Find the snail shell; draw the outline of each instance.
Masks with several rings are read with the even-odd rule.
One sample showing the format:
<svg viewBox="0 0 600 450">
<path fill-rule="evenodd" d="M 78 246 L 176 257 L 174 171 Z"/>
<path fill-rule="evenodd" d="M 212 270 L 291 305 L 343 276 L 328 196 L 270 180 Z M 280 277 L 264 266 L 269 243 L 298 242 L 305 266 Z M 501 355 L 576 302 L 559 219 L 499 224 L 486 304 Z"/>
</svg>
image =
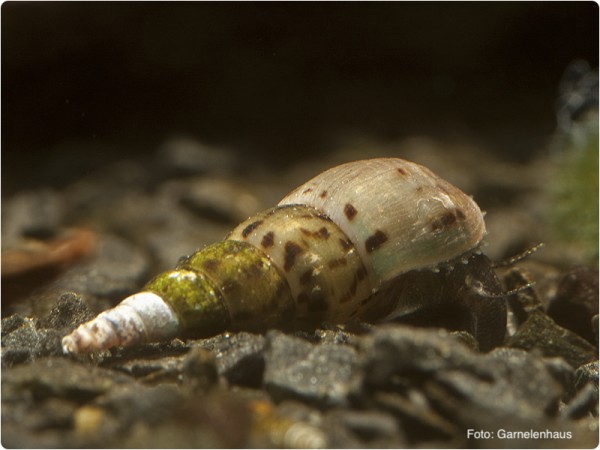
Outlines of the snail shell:
<svg viewBox="0 0 600 450">
<path fill-rule="evenodd" d="M 437 266 L 441 262 L 450 260 L 477 246 L 485 235 L 485 226 L 482 214 L 477 204 L 467 195 L 423 166 L 397 158 L 381 158 L 348 163 L 327 170 L 293 191 L 281 201 L 279 205 L 299 204 L 313 207 L 336 223 L 355 246 L 377 285 L 411 270 Z"/>
<path fill-rule="evenodd" d="M 467 254 L 477 248 L 485 233 L 483 216 L 477 204 L 467 195 L 423 166 L 397 158 L 382 158 L 346 163 L 323 172 L 290 193 L 274 208 L 257 214 L 239 225 L 221 242 L 207 247 L 184 259 L 176 269 L 159 275 L 147 284 L 142 292 L 135 294 L 63 338 L 64 352 L 76 353 L 171 338 L 181 335 L 208 336 L 230 329 L 258 330 L 295 321 L 314 323 L 323 321 L 342 322 L 361 315 L 382 296 L 374 294 L 385 284 L 410 271 L 433 268 Z"/>
</svg>

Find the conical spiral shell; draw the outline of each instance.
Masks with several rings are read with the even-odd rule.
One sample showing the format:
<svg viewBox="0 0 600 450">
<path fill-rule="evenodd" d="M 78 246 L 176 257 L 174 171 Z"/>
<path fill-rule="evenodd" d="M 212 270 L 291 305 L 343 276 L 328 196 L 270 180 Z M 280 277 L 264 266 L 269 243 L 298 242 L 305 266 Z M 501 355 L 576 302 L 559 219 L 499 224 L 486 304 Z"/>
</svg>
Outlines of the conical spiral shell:
<svg viewBox="0 0 600 450">
<path fill-rule="evenodd" d="M 184 259 L 176 269 L 158 275 L 145 286 L 144 290 L 85 324 L 63 339 L 64 351 L 74 353 L 179 336 L 208 336 L 230 329 L 256 330 L 284 324 L 294 320 L 315 324 L 325 320 L 339 323 L 375 310 L 388 301 L 383 287 L 407 272 L 435 267 L 469 252 L 478 246 L 485 233 L 483 216 L 477 204 L 467 195 L 423 166 L 400 159 L 381 158 L 343 164 L 323 172 L 290 193 L 274 208 L 255 215 L 235 228 L 225 240 L 205 248 Z M 401 299 L 412 309 L 423 305 L 410 299 Z"/>
</svg>

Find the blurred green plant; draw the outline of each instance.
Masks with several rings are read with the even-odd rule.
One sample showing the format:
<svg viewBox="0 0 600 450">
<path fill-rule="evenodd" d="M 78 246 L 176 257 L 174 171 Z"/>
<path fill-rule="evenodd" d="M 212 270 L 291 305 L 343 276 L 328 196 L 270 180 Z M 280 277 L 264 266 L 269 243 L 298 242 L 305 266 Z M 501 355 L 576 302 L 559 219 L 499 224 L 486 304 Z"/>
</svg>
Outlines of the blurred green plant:
<svg viewBox="0 0 600 450">
<path fill-rule="evenodd" d="M 598 73 L 590 70 L 588 64 L 582 61 L 577 61 L 569 66 L 561 83 L 557 110 L 558 128 L 552 146 L 552 172 L 548 189 L 550 196 L 549 221 L 552 237 L 575 247 L 582 257 L 582 261 L 598 266 L 599 248 L 599 197 L 598 193 L 599 155 L 598 90 Z"/>
</svg>

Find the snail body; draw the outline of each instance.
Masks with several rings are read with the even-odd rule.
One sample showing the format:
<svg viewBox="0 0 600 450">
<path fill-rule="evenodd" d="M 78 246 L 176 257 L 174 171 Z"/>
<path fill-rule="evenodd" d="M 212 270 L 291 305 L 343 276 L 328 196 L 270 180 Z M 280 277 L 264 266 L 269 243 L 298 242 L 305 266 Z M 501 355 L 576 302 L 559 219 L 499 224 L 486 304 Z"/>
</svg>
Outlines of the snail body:
<svg viewBox="0 0 600 450">
<path fill-rule="evenodd" d="M 406 274 L 435 268 L 455 260 L 466 261 L 477 249 L 485 233 L 483 215 L 475 202 L 467 195 L 423 166 L 397 158 L 380 158 L 343 164 L 323 172 L 288 194 L 276 207 L 257 214 L 234 228 L 225 239 L 182 259 L 176 268 L 156 276 L 143 289 L 63 338 L 64 352 L 75 353 L 167 339 L 179 336 L 210 336 L 226 330 L 259 330 L 296 321 L 317 324 L 323 321 L 342 323 L 377 309 L 377 303 L 392 303 L 387 293 Z M 429 300 L 422 299 L 412 309 Z"/>
</svg>

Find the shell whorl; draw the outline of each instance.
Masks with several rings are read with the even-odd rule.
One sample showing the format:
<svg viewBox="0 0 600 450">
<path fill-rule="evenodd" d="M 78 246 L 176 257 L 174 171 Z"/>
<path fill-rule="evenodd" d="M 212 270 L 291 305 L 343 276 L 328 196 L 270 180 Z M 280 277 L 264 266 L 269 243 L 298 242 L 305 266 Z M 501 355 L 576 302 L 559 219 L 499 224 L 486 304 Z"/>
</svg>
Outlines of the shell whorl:
<svg viewBox="0 0 600 450">
<path fill-rule="evenodd" d="M 125 346 L 171 338 L 180 331 L 180 323 L 174 311 L 161 297 L 151 292 L 144 291 L 128 297 L 115 307 L 102 313 L 92 320 L 79 326 L 76 330 L 62 339 L 62 348 L 65 353 L 77 353 L 108 348 L 115 346 Z"/>
<path fill-rule="evenodd" d="M 255 215 L 235 228 L 226 238 L 250 243 L 263 251 L 284 276 L 295 303 L 295 319 L 317 323 L 325 320 L 342 322 L 359 315 L 371 296 L 372 282 L 368 277 L 368 273 L 356 249 L 343 232 L 335 223 L 315 209 L 304 205 L 283 205 Z"/>
<path fill-rule="evenodd" d="M 476 247 L 481 241 L 485 233 L 485 225 L 481 211 L 476 203 L 466 194 L 421 165 L 396 158 L 377 158 L 368 160 L 346 163 L 323 172 L 288 194 L 278 205 L 301 204 L 311 206 L 325 215 L 338 225 L 353 243 L 374 280 L 379 284 L 411 270 L 434 267 L 443 262 L 451 260 Z"/>
</svg>

